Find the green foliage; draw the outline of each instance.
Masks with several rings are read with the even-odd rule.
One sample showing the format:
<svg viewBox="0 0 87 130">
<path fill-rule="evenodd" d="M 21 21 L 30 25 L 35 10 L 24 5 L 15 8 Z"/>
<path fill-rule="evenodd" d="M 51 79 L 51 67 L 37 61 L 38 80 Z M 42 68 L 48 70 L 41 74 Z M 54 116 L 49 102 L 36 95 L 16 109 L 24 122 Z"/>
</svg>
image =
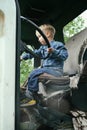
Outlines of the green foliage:
<svg viewBox="0 0 87 130">
<path fill-rule="evenodd" d="M 84 23 L 84 21 L 81 16 L 79 16 L 73 20 L 65 26 L 63 31 L 64 33 L 64 41 L 67 42 L 69 38 L 73 36 L 78 33 L 85 28 Z"/>
<path fill-rule="evenodd" d="M 30 60 L 23 61 L 25 60 L 21 61 L 20 66 L 20 85 L 21 85 L 26 81 L 29 76 L 30 73 L 33 69 L 32 60 L 28 59 Z"/>
</svg>

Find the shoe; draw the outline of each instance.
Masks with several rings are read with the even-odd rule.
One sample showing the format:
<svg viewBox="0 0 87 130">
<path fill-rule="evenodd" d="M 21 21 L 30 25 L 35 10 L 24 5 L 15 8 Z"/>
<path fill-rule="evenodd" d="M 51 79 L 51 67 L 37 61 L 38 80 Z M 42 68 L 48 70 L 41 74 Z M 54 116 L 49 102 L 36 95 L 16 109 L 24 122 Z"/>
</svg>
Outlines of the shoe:
<svg viewBox="0 0 87 130">
<path fill-rule="evenodd" d="M 21 108 L 26 107 L 32 106 L 36 105 L 36 100 L 27 98 L 26 98 L 22 100 L 20 106 Z"/>
<path fill-rule="evenodd" d="M 21 99 L 23 100 L 20 101 L 20 107 L 25 107 L 32 106 L 36 104 L 35 96 L 36 92 L 35 94 L 27 90 L 25 94 L 25 97 Z"/>
</svg>

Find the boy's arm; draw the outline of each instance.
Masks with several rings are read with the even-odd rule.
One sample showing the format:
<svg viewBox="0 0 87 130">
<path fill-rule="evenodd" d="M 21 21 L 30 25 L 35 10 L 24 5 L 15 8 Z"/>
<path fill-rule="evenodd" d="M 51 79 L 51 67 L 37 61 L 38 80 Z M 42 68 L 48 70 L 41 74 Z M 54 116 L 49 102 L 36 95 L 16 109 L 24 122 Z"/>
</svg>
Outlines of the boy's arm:
<svg viewBox="0 0 87 130">
<path fill-rule="evenodd" d="M 41 48 L 37 49 L 36 48 L 33 52 L 32 50 L 32 54 L 28 53 L 25 53 L 20 56 L 20 60 L 24 60 L 31 59 L 34 57 L 33 53 L 40 57 L 42 56 L 41 53 Z"/>
<path fill-rule="evenodd" d="M 68 57 L 68 52 L 64 45 L 62 43 L 61 45 L 54 48 L 52 52 L 52 57 L 56 57 L 60 59 L 61 60 L 66 60 Z"/>
<path fill-rule="evenodd" d="M 33 56 L 28 53 L 23 54 L 21 57 L 20 55 L 20 60 L 25 60 L 33 58 Z"/>
</svg>

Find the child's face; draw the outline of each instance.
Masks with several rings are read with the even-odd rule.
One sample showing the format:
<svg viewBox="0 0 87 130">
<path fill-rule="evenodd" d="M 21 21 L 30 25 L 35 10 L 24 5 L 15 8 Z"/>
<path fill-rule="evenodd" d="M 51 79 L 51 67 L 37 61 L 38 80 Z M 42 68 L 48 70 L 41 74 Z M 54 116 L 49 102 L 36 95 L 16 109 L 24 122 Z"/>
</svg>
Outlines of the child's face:
<svg viewBox="0 0 87 130">
<path fill-rule="evenodd" d="M 44 39 L 40 33 L 38 32 L 36 32 L 36 37 L 37 35 L 38 40 L 42 45 L 46 45 L 46 43 Z M 44 30 L 43 34 L 44 33 L 46 37 L 48 37 L 46 32 Z"/>
<path fill-rule="evenodd" d="M 39 34 L 38 36 L 37 34 L 38 40 L 42 45 L 43 45 L 47 44 L 46 43 L 43 37 L 41 37 L 43 36 Z"/>
</svg>

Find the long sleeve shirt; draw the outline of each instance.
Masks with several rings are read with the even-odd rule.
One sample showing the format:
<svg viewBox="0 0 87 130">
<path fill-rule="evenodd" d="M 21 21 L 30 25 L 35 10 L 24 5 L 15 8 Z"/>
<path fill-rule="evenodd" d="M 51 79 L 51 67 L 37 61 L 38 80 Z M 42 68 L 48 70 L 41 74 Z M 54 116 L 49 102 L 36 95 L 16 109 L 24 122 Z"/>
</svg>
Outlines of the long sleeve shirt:
<svg viewBox="0 0 87 130">
<path fill-rule="evenodd" d="M 68 54 L 67 50 L 62 42 L 56 41 L 54 41 L 54 40 L 50 42 L 50 44 L 51 48 L 55 48 L 54 49 L 52 53 L 50 53 L 49 57 L 45 58 L 46 57 L 48 53 L 47 50 L 48 46 L 47 45 L 43 45 L 39 47 L 41 48 L 34 50 L 35 55 L 36 54 L 39 55 L 39 56 L 42 60 L 42 66 L 45 67 L 52 67 L 56 68 L 63 69 L 64 63 L 64 61 L 68 58 Z M 33 58 L 33 56 L 31 54 L 27 53 L 23 55 L 22 58 L 26 60 L 29 59 Z"/>
</svg>

